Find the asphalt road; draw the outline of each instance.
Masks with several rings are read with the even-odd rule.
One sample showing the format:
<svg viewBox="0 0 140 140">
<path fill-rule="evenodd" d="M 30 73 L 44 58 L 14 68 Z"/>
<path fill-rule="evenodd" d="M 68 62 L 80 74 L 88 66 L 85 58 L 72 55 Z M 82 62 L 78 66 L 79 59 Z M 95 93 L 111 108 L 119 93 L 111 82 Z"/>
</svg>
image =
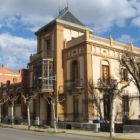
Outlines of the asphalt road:
<svg viewBox="0 0 140 140">
<path fill-rule="evenodd" d="M 105 140 L 104 138 L 96 137 L 91 137 L 85 136 L 75 135 L 62 133 L 56 134 L 52 134 L 44 132 L 30 131 L 24 130 L 20 130 L 8 128 L 1 128 L 0 126 L 0 140 Z"/>
</svg>

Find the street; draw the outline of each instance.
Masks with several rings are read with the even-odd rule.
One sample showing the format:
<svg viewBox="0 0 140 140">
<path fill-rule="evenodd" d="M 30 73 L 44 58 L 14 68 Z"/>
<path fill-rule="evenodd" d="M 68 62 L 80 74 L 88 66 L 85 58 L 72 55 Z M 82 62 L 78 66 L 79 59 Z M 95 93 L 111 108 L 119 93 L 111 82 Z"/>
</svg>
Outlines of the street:
<svg viewBox="0 0 140 140">
<path fill-rule="evenodd" d="M 62 133 L 56 134 L 52 134 L 44 132 L 30 131 L 24 130 L 20 130 L 8 128 L 1 128 L 0 126 L 0 140 L 91 140 L 95 139 L 96 140 L 103 140 L 106 138 L 95 137 L 76 135 Z"/>
</svg>

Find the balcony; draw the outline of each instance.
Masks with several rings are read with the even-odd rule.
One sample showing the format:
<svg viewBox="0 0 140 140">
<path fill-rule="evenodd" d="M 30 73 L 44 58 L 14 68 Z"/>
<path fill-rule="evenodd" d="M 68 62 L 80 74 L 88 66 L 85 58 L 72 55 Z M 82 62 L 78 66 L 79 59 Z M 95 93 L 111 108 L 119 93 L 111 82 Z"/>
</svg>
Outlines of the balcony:
<svg viewBox="0 0 140 140">
<path fill-rule="evenodd" d="M 54 58 L 54 51 L 50 50 L 49 49 L 46 53 L 46 51 L 42 51 L 37 53 L 30 56 L 30 61 L 32 62 L 39 59 L 48 58 Z"/>
<path fill-rule="evenodd" d="M 33 81 L 34 89 L 35 91 L 46 92 L 54 92 L 54 80 L 50 79 L 46 80 L 47 79 L 39 79 L 39 77 L 38 77 Z"/>
<path fill-rule="evenodd" d="M 53 64 L 54 64 L 53 60 L 48 60 L 48 59 L 46 60 L 42 60 L 34 63 L 33 66 L 33 88 L 34 86 L 35 90 L 46 91 L 46 90 L 48 91 L 52 91 L 54 88 L 54 81 L 51 77 L 53 76 L 54 72 L 54 68 Z M 49 78 L 47 79 L 43 79 L 44 78 Z M 41 78 L 39 77 L 42 77 L 42 80 Z"/>
<path fill-rule="evenodd" d="M 54 84 L 53 81 L 49 80 L 45 81 L 46 80 L 38 80 L 38 83 L 40 84 L 34 83 L 34 86 L 35 84 L 34 90 L 39 90 L 43 92 L 44 91 L 49 91 L 53 92 L 54 88 Z"/>
<path fill-rule="evenodd" d="M 83 80 L 84 79 L 78 79 L 76 80 L 69 80 L 65 81 L 65 84 L 66 90 L 72 90 L 80 88 L 83 88 L 84 87 Z"/>
<path fill-rule="evenodd" d="M 85 41 L 86 36 L 85 35 L 81 35 L 83 36 L 80 36 L 74 39 L 67 42 L 67 46 L 68 48 L 76 45 L 81 43 Z"/>
<path fill-rule="evenodd" d="M 48 50 L 46 54 L 46 58 L 47 57 L 53 58 L 54 56 L 54 51 L 50 50 Z"/>
</svg>

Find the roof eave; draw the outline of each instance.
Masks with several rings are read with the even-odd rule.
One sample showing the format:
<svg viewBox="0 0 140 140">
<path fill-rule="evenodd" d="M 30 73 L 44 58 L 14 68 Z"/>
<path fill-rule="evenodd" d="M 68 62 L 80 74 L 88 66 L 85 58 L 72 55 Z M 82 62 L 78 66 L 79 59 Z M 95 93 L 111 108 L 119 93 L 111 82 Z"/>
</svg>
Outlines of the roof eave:
<svg viewBox="0 0 140 140">
<path fill-rule="evenodd" d="M 44 26 L 37 31 L 36 30 L 35 35 L 37 35 L 42 31 L 48 27 L 56 23 L 60 23 L 66 25 L 72 26 L 83 30 L 87 30 L 91 33 L 93 33 L 93 30 L 90 29 L 84 26 L 80 25 L 70 22 L 59 19 L 54 19 L 54 20 Z"/>
<path fill-rule="evenodd" d="M 43 30 L 52 25 L 55 24 L 56 20 L 55 18 L 54 20 L 53 20 L 49 23 L 37 30 L 34 34 L 37 35 Z"/>
<path fill-rule="evenodd" d="M 88 32 L 93 33 L 93 29 L 92 31 L 91 29 L 84 26 L 73 23 L 59 19 L 56 19 L 56 22 L 62 24 L 72 26 L 80 29 L 90 31 Z"/>
</svg>

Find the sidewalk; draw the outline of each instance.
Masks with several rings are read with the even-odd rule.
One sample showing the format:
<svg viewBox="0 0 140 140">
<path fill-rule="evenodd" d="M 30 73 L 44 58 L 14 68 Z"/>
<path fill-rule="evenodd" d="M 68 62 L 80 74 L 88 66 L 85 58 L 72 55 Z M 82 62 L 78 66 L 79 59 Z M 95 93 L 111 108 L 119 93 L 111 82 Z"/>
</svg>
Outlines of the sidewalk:
<svg viewBox="0 0 140 140">
<path fill-rule="evenodd" d="M 92 136 L 96 137 L 109 138 L 110 135 L 109 132 L 95 132 L 89 131 L 79 130 L 63 129 L 58 129 L 56 130 L 60 133 L 72 134 L 85 136 L 89 136 L 93 137 Z M 118 140 L 140 140 L 140 133 L 116 133 L 115 136 L 115 138 L 113 139 Z M 15 129 L 28 130 L 28 126 L 26 125 L 14 125 L 13 129 L 14 128 Z M 1 127 L 12 127 L 11 125 L 5 124 L 1 124 Z M 34 125 L 33 127 L 32 125 L 31 128 L 32 131 L 37 130 L 39 129 L 35 129 Z M 54 130 L 54 128 L 49 128 L 49 132 L 53 132 Z M 40 129 L 40 131 L 48 132 L 48 130 Z"/>
</svg>

